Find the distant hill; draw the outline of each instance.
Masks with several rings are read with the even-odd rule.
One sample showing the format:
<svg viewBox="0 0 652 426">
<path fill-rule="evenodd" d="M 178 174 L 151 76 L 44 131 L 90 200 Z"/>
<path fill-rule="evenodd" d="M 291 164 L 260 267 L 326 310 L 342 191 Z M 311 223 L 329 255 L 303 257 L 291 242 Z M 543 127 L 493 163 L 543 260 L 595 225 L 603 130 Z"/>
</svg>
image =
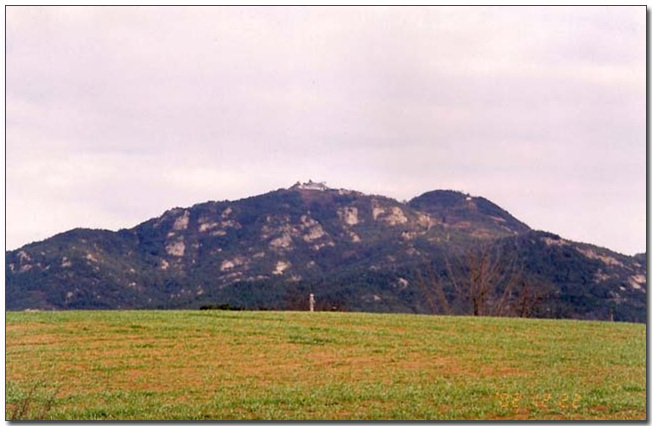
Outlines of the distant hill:
<svg viewBox="0 0 652 426">
<path fill-rule="evenodd" d="M 6 253 L 6 309 L 60 309 L 195 308 L 210 304 L 228 304 L 249 309 L 306 309 L 308 293 L 315 293 L 319 308 L 359 311 L 469 314 L 472 299 L 458 289 L 474 280 L 469 254 L 480 249 L 501 258 L 501 271 L 509 269 L 511 275 L 495 285 L 482 303 L 500 306 L 500 314 L 633 321 L 646 321 L 646 256 L 625 256 L 606 249 L 569 241 L 549 233 L 535 231 L 489 200 L 453 191 L 431 191 L 404 203 L 389 198 L 350 190 L 328 188 L 322 183 L 311 182 L 236 201 L 205 202 L 186 208 L 174 208 L 135 227 L 116 231 L 75 229 Z"/>
</svg>

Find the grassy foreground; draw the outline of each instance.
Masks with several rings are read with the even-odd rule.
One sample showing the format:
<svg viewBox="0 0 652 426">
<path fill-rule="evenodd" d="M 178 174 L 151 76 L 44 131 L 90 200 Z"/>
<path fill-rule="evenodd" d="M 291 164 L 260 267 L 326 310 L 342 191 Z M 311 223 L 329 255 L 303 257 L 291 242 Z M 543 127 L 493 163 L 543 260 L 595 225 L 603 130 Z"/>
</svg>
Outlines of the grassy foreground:
<svg viewBox="0 0 652 426">
<path fill-rule="evenodd" d="M 646 419 L 646 325 L 571 321 L 342 313 L 189 311 L 76 311 L 72 312 L 10 312 L 6 314 L 6 353 L 7 417 L 56 419 L 191 420 L 203 419 L 326 420 L 387 419 Z"/>
</svg>

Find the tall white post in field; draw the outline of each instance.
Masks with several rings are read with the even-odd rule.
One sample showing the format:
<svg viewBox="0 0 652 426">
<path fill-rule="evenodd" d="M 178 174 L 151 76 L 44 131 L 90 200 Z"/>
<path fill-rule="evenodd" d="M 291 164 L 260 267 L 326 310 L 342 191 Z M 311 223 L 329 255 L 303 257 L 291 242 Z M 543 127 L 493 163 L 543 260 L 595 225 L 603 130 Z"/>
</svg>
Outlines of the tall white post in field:
<svg viewBox="0 0 652 426">
<path fill-rule="evenodd" d="M 314 294 L 311 293 L 309 299 L 310 307 L 310 311 L 313 312 L 314 310 L 315 305 L 315 301 Z"/>
</svg>

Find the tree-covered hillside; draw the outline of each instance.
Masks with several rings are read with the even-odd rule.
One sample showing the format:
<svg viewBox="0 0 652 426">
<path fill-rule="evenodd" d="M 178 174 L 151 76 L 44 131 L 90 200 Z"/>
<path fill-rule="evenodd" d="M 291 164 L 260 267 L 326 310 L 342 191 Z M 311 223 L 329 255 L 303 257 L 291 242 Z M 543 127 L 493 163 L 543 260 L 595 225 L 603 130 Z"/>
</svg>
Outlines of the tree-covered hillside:
<svg viewBox="0 0 652 426">
<path fill-rule="evenodd" d="M 452 191 L 430 191 L 404 204 L 386 197 L 346 190 L 298 185 L 237 201 L 206 202 L 187 208 L 174 208 L 129 230 L 111 231 L 76 229 L 6 253 L 7 310 L 50 309 L 197 308 L 201 306 L 225 304 L 251 309 L 306 309 L 309 293 L 315 293 L 319 309 L 458 314 L 509 315 L 646 321 L 646 258 L 619 255 L 606 249 L 571 242 L 552 234 L 534 231 L 495 204 L 483 198 Z"/>
</svg>

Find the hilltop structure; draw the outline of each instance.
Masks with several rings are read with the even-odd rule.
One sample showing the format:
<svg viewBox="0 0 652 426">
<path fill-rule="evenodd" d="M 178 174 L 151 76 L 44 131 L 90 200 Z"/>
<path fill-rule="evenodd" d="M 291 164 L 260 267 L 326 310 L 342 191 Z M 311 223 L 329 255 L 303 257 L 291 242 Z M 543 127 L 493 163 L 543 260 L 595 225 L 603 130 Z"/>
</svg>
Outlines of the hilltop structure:
<svg viewBox="0 0 652 426">
<path fill-rule="evenodd" d="M 325 191 L 330 189 L 325 182 L 314 182 L 310 179 L 308 182 L 304 183 L 297 181 L 294 185 L 289 188 L 292 190 L 301 189 L 306 190 L 310 190 Z"/>
</svg>

